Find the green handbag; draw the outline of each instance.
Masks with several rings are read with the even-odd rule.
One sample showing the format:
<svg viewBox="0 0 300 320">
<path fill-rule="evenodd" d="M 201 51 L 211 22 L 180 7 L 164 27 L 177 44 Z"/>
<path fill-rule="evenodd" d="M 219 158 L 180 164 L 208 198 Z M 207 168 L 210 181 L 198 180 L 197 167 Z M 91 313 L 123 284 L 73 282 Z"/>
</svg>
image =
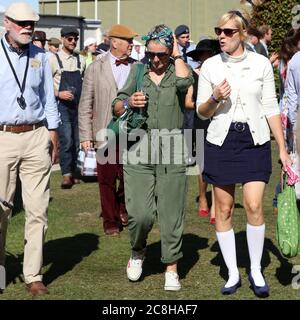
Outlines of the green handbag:
<svg viewBox="0 0 300 320">
<path fill-rule="evenodd" d="M 283 255 L 289 257 L 293 257 L 300 253 L 300 217 L 299 212 L 297 207 L 297 203 L 295 191 L 295 187 L 288 185 L 287 180 L 287 175 L 285 175 L 283 191 L 278 195 L 278 212 L 277 221 L 276 238 L 280 250 Z"/>
<path fill-rule="evenodd" d="M 117 135 L 123 133 L 127 134 L 134 129 L 139 128 L 143 126 L 147 119 L 147 114 L 142 114 L 137 110 L 128 108 L 125 114 L 120 117 L 113 115 L 113 117 L 106 128 L 113 130 L 114 134 Z M 142 87 L 143 80 L 144 74 L 144 64 L 137 64 L 136 85 L 136 91 L 140 91 Z"/>
</svg>

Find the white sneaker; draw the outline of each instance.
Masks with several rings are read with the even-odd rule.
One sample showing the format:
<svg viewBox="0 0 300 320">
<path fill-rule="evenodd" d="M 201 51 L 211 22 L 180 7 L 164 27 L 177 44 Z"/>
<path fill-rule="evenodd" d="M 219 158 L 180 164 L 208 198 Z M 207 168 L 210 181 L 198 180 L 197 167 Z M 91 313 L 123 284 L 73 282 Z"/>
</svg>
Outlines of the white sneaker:
<svg viewBox="0 0 300 320">
<path fill-rule="evenodd" d="M 181 285 L 179 281 L 179 277 L 177 273 L 173 271 L 170 271 L 165 273 L 165 284 L 164 289 L 168 291 L 177 291 L 181 289 Z"/>
<path fill-rule="evenodd" d="M 138 251 L 136 251 L 132 250 L 132 254 L 128 262 L 127 269 L 127 276 L 129 280 L 133 281 L 137 281 L 141 277 L 142 271 L 142 265 L 145 258 L 145 248 L 144 250 Z"/>
</svg>

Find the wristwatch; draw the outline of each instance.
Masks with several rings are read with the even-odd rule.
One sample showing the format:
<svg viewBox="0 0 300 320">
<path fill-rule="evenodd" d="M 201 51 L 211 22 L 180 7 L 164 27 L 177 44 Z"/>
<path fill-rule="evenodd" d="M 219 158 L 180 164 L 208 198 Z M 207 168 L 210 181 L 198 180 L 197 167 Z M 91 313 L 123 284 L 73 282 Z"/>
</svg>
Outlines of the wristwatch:
<svg viewBox="0 0 300 320">
<path fill-rule="evenodd" d="M 220 102 L 217 98 L 216 99 L 212 93 L 211 98 L 214 102 L 219 103 Z"/>
</svg>

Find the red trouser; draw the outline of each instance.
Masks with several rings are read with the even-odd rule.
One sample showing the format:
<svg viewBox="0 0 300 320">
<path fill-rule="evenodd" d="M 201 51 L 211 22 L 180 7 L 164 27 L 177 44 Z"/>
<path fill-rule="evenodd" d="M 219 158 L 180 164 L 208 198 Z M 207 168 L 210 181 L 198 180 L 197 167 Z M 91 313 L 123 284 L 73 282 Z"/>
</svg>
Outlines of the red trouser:
<svg viewBox="0 0 300 320">
<path fill-rule="evenodd" d="M 104 231 L 115 229 L 119 230 L 122 224 L 120 218 L 120 213 L 126 213 L 125 202 L 124 190 L 123 173 L 123 164 L 97 164 L 98 180 L 100 192 L 100 197 L 102 213 Z M 117 179 L 119 179 L 119 184 L 117 189 Z"/>
</svg>

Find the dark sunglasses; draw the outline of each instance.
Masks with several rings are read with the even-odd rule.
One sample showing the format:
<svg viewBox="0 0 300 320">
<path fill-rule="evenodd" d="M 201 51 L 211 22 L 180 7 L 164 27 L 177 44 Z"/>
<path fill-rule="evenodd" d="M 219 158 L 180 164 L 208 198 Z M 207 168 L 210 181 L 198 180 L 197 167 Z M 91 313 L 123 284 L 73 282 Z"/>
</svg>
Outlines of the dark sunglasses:
<svg viewBox="0 0 300 320">
<path fill-rule="evenodd" d="M 154 52 L 148 51 L 145 53 L 148 58 L 153 59 L 156 57 L 158 57 L 158 59 L 164 58 L 168 56 L 169 54 L 165 52 Z"/>
<path fill-rule="evenodd" d="M 12 19 L 8 19 L 10 20 L 17 25 L 24 28 L 25 27 L 29 26 L 33 27 L 35 26 L 35 22 L 33 21 L 17 21 Z"/>
<path fill-rule="evenodd" d="M 235 29 L 225 28 L 224 29 L 217 27 L 215 27 L 214 30 L 217 36 L 220 36 L 222 33 L 223 32 L 225 36 L 230 37 L 234 36 L 232 35 L 239 31 L 239 29 Z"/>
<path fill-rule="evenodd" d="M 72 42 L 74 40 L 76 42 L 77 42 L 79 38 L 77 37 L 68 37 L 66 38 L 68 42 Z"/>
</svg>

